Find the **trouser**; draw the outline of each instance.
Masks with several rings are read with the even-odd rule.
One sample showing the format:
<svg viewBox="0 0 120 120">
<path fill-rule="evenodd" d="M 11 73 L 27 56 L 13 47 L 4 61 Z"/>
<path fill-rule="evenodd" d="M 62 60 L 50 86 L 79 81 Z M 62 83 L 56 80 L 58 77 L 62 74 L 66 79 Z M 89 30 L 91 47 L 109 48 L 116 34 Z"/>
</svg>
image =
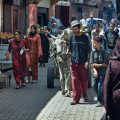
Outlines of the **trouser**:
<svg viewBox="0 0 120 120">
<path fill-rule="evenodd" d="M 71 72 L 72 84 L 73 96 L 73 100 L 74 100 L 78 102 L 79 102 L 81 96 L 87 95 L 86 94 L 88 86 L 88 77 L 89 69 L 87 69 L 85 68 L 85 64 L 76 63 L 72 63 L 70 64 Z"/>
<path fill-rule="evenodd" d="M 109 49 L 109 57 L 112 57 L 114 53 L 114 49 Z"/>
<path fill-rule="evenodd" d="M 97 95 L 98 97 L 97 96 L 98 102 L 102 102 L 101 91 L 101 87 L 103 83 L 105 76 L 105 74 L 100 74 L 102 75 L 99 75 L 95 82 L 94 87 L 97 93 Z"/>
</svg>

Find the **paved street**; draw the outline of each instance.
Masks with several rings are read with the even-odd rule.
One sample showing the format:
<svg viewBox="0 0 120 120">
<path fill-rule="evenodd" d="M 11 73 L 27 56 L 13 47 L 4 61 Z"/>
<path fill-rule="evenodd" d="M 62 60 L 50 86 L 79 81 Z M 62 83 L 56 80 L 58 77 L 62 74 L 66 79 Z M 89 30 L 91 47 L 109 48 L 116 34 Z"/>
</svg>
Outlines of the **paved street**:
<svg viewBox="0 0 120 120">
<path fill-rule="evenodd" d="M 84 103 L 83 103 L 81 99 L 80 104 L 73 106 L 70 105 L 71 100 L 72 102 L 72 97 L 70 98 L 66 97 L 61 95 L 60 87 L 60 83 L 59 80 L 55 80 L 55 88 L 53 89 L 49 89 L 46 87 L 47 75 L 46 77 L 47 71 L 47 67 L 43 67 L 39 68 L 39 80 L 35 83 L 28 83 L 26 87 L 22 87 L 22 88 L 18 90 L 14 89 L 15 86 L 15 82 L 12 74 L 11 87 L 9 88 L 0 89 L 0 120 L 99 120 L 104 110 L 103 108 L 96 108 L 96 96 L 92 89 L 89 89 L 88 92 L 88 98 L 89 98 L 88 102 Z"/>
</svg>

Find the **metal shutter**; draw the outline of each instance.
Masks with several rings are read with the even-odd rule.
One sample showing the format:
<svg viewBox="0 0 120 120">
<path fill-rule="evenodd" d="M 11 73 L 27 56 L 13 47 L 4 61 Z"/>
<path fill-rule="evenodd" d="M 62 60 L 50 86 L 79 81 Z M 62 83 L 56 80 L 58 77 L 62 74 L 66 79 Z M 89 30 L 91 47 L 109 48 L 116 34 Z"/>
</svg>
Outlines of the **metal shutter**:
<svg viewBox="0 0 120 120">
<path fill-rule="evenodd" d="M 22 35 L 25 35 L 26 33 L 26 7 L 24 6 L 20 6 L 20 13 L 19 22 L 20 26 L 19 27 Z"/>
<path fill-rule="evenodd" d="M 11 32 L 11 5 L 8 5 L 4 4 L 4 9 L 3 7 L 4 11 L 4 15 L 3 13 L 4 17 L 3 21 L 4 25 L 4 32 Z"/>
</svg>

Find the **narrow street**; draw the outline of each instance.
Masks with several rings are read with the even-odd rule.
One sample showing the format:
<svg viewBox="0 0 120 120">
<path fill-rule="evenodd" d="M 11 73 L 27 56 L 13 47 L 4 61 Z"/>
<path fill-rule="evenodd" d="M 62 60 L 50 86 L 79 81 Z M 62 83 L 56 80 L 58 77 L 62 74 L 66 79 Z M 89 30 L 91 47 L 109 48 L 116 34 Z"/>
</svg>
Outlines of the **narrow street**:
<svg viewBox="0 0 120 120">
<path fill-rule="evenodd" d="M 92 89 L 88 89 L 88 102 L 84 103 L 81 98 L 80 104 L 74 105 L 76 106 L 71 106 L 70 103 L 72 101 L 72 97 L 70 98 L 63 96 L 62 95 L 60 89 L 60 84 L 59 80 L 55 80 L 55 88 L 53 89 L 48 89 L 46 83 L 47 85 L 47 67 L 39 67 L 39 80 L 35 83 L 28 83 L 26 87 L 21 87 L 23 88 L 16 90 L 15 88 L 14 90 L 15 84 L 15 80 L 14 80 L 12 71 L 11 70 L 12 77 L 11 82 L 11 86 L 8 88 L 0 89 L 0 120 L 99 120 L 101 116 L 104 111 L 104 109 L 99 107 L 98 108 L 96 107 L 97 99 L 95 94 Z M 49 66 L 50 64 L 46 65 Z M 49 64 L 51 61 L 50 59 L 50 61 Z"/>
</svg>

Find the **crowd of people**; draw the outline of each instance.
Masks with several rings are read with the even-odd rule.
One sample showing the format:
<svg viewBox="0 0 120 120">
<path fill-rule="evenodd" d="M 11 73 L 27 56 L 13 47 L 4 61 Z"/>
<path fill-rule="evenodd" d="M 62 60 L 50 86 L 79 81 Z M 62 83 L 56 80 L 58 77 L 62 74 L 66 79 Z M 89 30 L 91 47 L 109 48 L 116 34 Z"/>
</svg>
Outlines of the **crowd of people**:
<svg viewBox="0 0 120 120">
<path fill-rule="evenodd" d="M 79 103 L 81 96 L 84 101 L 88 100 L 87 95 L 88 81 L 88 77 L 90 73 L 92 76 L 92 85 L 97 95 L 97 101 L 98 99 L 97 107 L 104 106 L 106 110 L 105 117 L 109 116 L 110 120 L 119 120 L 120 104 L 120 68 L 119 69 L 120 63 L 120 41 L 118 33 L 120 31 L 115 29 L 115 23 L 110 23 L 108 30 L 102 29 L 100 24 L 95 21 L 92 14 L 89 21 L 86 18 L 86 16 L 84 16 L 82 21 L 75 20 L 71 22 L 71 26 L 73 33 L 70 38 L 68 45 L 67 54 L 71 53 L 71 60 L 70 67 L 72 83 L 73 101 L 69 104 L 74 105 Z M 49 51 L 49 39 L 48 41 L 49 32 L 53 35 L 57 36 L 59 32 L 59 28 L 57 26 L 55 22 L 51 31 L 47 30 L 47 26 L 40 28 L 40 34 L 37 33 L 36 26 L 32 25 L 30 34 L 28 34 L 25 40 L 21 39 L 19 30 L 14 31 L 14 40 L 11 41 L 8 50 L 6 54 L 6 60 L 8 60 L 11 52 L 12 52 L 12 57 L 13 71 L 17 86 L 16 85 L 16 89 L 19 89 L 21 85 L 26 86 L 24 79 L 26 75 L 28 77 L 26 82 L 31 82 L 30 75 L 31 77 L 30 71 L 32 71 L 32 83 L 36 82 L 38 79 L 38 60 L 41 66 L 46 67 L 45 63 L 48 63 Z M 88 30 L 83 34 L 80 29 L 85 28 Z M 89 73 L 89 69 L 93 70 Z"/>
<path fill-rule="evenodd" d="M 79 103 L 80 98 L 83 97 L 84 100 L 87 100 L 87 95 L 88 79 L 88 72 L 89 64 L 93 73 L 89 73 L 93 75 L 92 76 L 93 87 L 97 95 L 97 100 L 98 102 L 96 106 L 97 107 L 105 106 L 106 113 L 102 116 L 101 120 L 118 120 L 120 119 L 119 115 L 120 107 L 120 77 L 120 67 L 119 69 L 120 64 L 119 59 L 120 61 L 120 40 L 118 32 L 120 31 L 115 29 L 115 24 L 110 22 L 109 27 L 109 28 L 106 32 L 105 30 L 101 28 L 100 24 L 96 23 L 96 22 L 93 18 L 93 16 L 90 16 L 91 19 L 87 22 L 86 17 L 85 15 L 84 18 L 80 23 L 76 20 L 71 22 L 71 26 L 74 34 L 71 36 L 70 41 L 68 46 L 68 50 L 67 52 L 71 51 L 71 65 L 70 63 L 72 81 L 73 99 L 73 100 L 70 105 L 75 105 Z M 88 30 L 88 34 L 86 33 L 84 34 L 80 32 L 80 29 L 85 26 Z"/>
</svg>

